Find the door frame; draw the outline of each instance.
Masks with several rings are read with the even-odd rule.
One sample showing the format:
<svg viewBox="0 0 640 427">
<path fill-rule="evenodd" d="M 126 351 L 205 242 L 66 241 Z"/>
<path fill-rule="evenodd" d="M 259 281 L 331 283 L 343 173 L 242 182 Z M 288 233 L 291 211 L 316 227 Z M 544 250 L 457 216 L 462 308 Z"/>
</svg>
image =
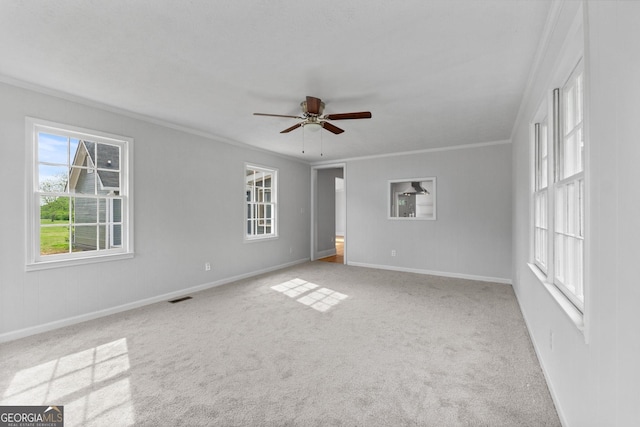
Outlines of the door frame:
<svg viewBox="0 0 640 427">
<path fill-rule="evenodd" d="M 347 163 L 334 163 L 311 166 L 311 212 L 310 247 L 310 257 L 311 261 L 315 261 L 317 258 L 317 209 L 316 205 L 317 193 L 317 186 L 318 170 L 327 169 L 342 169 L 343 173 L 345 200 L 348 201 L 347 186 Z M 348 202 L 345 202 L 345 219 L 344 242 L 344 264 L 347 264 L 348 257 L 347 245 L 348 247 L 348 240 L 347 236 L 348 232 Z"/>
</svg>

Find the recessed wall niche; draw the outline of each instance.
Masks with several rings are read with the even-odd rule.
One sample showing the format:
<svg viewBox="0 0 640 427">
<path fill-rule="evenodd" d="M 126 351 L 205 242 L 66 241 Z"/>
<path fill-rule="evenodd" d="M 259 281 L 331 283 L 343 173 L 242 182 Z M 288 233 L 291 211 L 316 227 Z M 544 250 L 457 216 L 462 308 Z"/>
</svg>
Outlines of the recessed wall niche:
<svg viewBox="0 0 640 427">
<path fill-rule="evenodd" d="M 436 220 L 436 177 L 421 178 L 389 180 L 389 219 L 414 220 Z"/>
</svg>

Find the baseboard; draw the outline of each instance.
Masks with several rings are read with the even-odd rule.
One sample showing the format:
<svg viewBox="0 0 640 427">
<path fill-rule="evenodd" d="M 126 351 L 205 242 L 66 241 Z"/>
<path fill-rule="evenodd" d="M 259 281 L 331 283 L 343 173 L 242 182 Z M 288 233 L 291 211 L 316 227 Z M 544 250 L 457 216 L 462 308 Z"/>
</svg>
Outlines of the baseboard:
<svg viewBox="0 0 640 427">
<path fill-rule="evenodd" d="M 170 300 L 190 294 L 262 274 L 296 265 L 309 261 L 309 257 L 291 262 L 221 279 L 215 281 L 168 293 L 97 311 L 67 318 L 6 333 L 0 334 L 0 343 L 11 341 L 49 331 L 95 319 L 145 306 L 159 302 Z"/>
<path fill-rule="evenodd" d="M 520 298 L 518 294 L 518 286 L 513 286 L 515 296 L 521 313 L 522 313 L 526 328 L 536 355 L 537 359 L 542 371 L 553 402 L 561 424 L 563 427 L 568 425 L 561 406 L 559 405 L 559 401 L 552 382 L 545 366 L 543 360 L 539 351 L 539 347 L 532 332 L 525 310 L 520 302 Z"/>
<path fill-rule="evenodd" d="M 316 259 L 319 259 L 327 257 L 336 255 L 336 249 L 334 248 L 333 249 L 329 249 L 327 250 L 317 252 L 317 256 Z"/>
<path fill-rule="evenodd" d="M 405 272 L 438 276 L 464 279 L 505 284 L 512 285 L 512 279 L 502 278 L 456 273 L 411 268 L 365 263 L 349 261 L 347 264 L 353 266 L 388 270 Z"/>
</svg>

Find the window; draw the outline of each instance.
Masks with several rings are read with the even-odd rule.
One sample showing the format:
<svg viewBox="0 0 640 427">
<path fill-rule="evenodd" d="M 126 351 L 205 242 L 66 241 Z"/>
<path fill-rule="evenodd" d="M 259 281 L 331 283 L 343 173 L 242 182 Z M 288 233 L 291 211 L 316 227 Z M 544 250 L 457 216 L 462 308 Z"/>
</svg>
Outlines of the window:
<svg viewBox="0 0 640 427">
<path fill-rule="evenodd" d="M 268 168 L 251 165 L 245 165 L 245 172 L 246 214 L 246 227 L 245 238 L 248 240 L 253 240 L 277 237 L 277 170 Z"/>
<path fill-rule="evenodd" d="M 583 124 L 583 94 L 584 90 L 582 61 L 579 62 L 561 91 L 555 90 L 555 99 L 557 126 L 557 137 L 555 141 L 556 164 L 554 190 L 555 199 L 554 204 L 554 282 L 582 312 L 584 305 L 583 279 L 584 261 L 584 145 Z"/>
<path fill-rule="evenodd" d="M 111 259 L 132 253 L 130 162 L 131 139 L 33 119 L 27 119 L 27 133 L 30 152 L 29 199 L 28 256 L 27 269 L 84 263 L 88 260 L 100 260 Z"/>
<path fill-rule="evenodd" d="M 548 253 L 548 169 L 549 165 L 548 156 L 548 125 L 546 116 L 540 123 L 536 123 L 534 128 L 535 148 L 535 161 L 534 224 L 534 262 L 543 272 L 547 273 Z"/>
<path fill-rule="evenodd" d="M 563 86 L 553 91 L 551 129 L 547 117 L 534 124 L 534 183 L 533 206 L 533 259 L 535 264 L 569 300 L 579 311 L 584 312 L 584 265 L 585 213 L 584 192 L 585 150 L 583 126 L 584 84 L 582 59 L 580 60 Z"/>
</svg>

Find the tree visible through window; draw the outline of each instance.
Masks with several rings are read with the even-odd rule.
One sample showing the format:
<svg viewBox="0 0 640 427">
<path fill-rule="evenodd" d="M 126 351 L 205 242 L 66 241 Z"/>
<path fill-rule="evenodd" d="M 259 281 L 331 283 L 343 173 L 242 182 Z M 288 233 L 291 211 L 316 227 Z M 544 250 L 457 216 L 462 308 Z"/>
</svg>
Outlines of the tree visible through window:
<svg viewBox="0 0 640 427">
<path fill-rule="evenodd" d="M 129 251 L 126 233 L 129 225 L 126 223 L 128 190 L 127 176 L 128 140 L 88 134 L 73 129 L 33 122 L 33 191 L 31 209 L 30 264 L 53 261 L 92 257 Z"/>
<path fill-rule="evenodd" d="M 246 165 L 245 170 L 246 216 L 246 239 L 257 239 L 277 236 L 277 204 L 277 170 L 250 165 Z"/>
</svg>

